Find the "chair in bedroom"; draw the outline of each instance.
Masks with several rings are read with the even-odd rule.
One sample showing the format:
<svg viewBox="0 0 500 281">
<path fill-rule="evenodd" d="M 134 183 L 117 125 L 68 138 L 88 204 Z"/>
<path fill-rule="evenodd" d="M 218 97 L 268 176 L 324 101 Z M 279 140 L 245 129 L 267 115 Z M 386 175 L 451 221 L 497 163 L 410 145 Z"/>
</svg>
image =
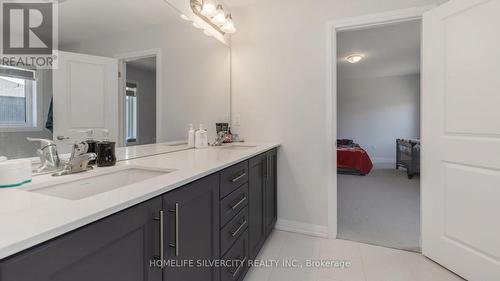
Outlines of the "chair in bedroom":
<svg viewBox="0 0 500 281">
<path fill-rule="evenodd" d="M 397 139 L 396 144 L 397 155 L 396 164 L 396 169 L 399 169 L 401 167 L 405 168 L 407 171 L 408 178 L 411 179 L 416 175 L 420 174 L 420 140 L 413 140 Z"/>
</svg>

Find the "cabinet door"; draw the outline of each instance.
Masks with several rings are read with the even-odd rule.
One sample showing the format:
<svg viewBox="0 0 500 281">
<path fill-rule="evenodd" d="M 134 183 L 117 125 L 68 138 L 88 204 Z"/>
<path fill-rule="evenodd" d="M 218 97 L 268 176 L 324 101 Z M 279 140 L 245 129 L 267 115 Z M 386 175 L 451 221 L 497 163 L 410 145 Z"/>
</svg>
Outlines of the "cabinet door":
<svg viewBox="0 0 500 281">
<path fill-rule="evenodd" d="M 90 281 L 107 281 L 111 280 L 130 281 L 162 281 L 162 273 L 160 269 L 150 266 L 150 260 L 159 253 L 159 224 L 154 219 L 161 209 L 161 199 L 157 198 L 121 212 L 33 248 L 0 262 L 0 280 L 5 281 Z"/>
<path fill-rule="evenodd" d="M 266 232 L 264 220 L 264 196 L 266 179 L 265 181 L 267 154 L 263 154 L 252 158 L 249 162 L 250 166 L 249 171 L 249 248 L 250 258 L 254 260 L 265 242 L 266 236 Z"/>
<path fill-rule="evenodd" d="M 267 163 L 266 174 L 266 178 L 264 202 L 264 210 L 265 224 L 266 236 L 269 236 L 274 228 L 275 224 L 277 220 L 277 151 L 278 150 L 274 149 L 266 153 L 267 158 L 266 165 Z"/>
<path fill-rule="evenodd" d="M 192 261 L 196 262 L 202 260 L 212 261 L 220 258 L 219 224 L 219 175 L 215 174 L 185 186 L 163 196 L 163 207 L 165 214 L 164 243 L 164 252 L 167 263 L 164 269 L 164 280 L 173 281 L 219 281 L 219 268 L 204 266 L 200 267 L 195 264 L 194 267 L 182 264 L 183 261 Z"/>
</svg>

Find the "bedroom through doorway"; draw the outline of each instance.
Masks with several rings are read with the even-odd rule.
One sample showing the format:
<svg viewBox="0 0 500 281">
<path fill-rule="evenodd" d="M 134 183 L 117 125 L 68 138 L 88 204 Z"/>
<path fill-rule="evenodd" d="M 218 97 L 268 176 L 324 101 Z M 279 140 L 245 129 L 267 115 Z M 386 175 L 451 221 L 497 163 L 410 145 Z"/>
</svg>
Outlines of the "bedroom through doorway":
<svg viewBox="0 0 500 281">
<path fill-rule="evenodd" d="M 420 63 L 421 41 L 421 20 L 408 21 L 361 29 L 341 31 L 337 33 L 337 178 L 338 238 L 405 250 L 420 252 Z"/>
</svg>

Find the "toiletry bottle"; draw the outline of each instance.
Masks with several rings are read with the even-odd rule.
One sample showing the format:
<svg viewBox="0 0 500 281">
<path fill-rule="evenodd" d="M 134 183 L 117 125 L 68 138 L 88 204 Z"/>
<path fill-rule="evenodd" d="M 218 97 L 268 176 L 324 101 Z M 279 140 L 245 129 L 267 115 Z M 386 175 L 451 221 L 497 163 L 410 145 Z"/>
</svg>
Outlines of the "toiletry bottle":
<svg viewBox="0 0 500 281">
<path fill-rule="evenodd" d="M 188 148 L 194 148 L 195 146 L 195 132 L 193 124 L 189 124 L 190 128 L 188 132 Z"/>
<path fill-rule="evenodd" d="M 207 148 L 208 146 L 208 133 L 206 129 L 203 129 L 201 134 L 202 140 L 202 146 L 203 148 Z"/>
<path fill-rule="evenodd" d="M 229 127 L 228 130 L 225 141 L 223 142 L 228 143 L 232 143 L 233 141 L 233 136 L 231 131 L 231 127 Z"/>
<path fill-rule="evenodd" d="M 97 147 L 98 141 L 94 140 L 94 130 L 90 129 L 87 132 L 86 143 L 88 144 L 88 148 L 87 153 L 96 153 L 97 155 Z M 90 164 L 91 166 L 96 164 L 96 160 L 93 160 L 89 162 L 89 166 Z"/>
<path fill-rule="evenodd" d="M 200 124 L 200 126 L 198 130 L 196 131 L 195 136 L 195 147 L 198 148 L 207 148 L 208 146 L 208 139 L 207 132 L 204 128 L 203 124 Z"/>
<path fill-rule="evenodd" d="M 116 163 L 115 146 L 115 142 L 110 141 L 109 137 L 109 133 L 108 130 L 103 130 L 105 136 L 103 141 L 99 142 L 97 145 L 97 166 L 100 167 L 105 167 L 114 166 Z"/>
</svg>

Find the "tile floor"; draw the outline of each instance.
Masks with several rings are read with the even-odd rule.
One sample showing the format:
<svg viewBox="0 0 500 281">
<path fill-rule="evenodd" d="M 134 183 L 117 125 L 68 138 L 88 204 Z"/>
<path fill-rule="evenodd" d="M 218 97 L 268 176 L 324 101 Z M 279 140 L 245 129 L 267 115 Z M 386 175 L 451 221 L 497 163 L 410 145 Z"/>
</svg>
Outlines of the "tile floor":
<svg viewBox="0 0 500 281">
<path fill-rule="evenodd" d="M 386 248 L 342 240 L 330 240 L 306 236 L 276 230 L 267 241 L 257 259 L 262 260 L 279 260 L 281 265 L 284 260 L 291 262 L 295 261 L 297 265 L 304 265 L 308 260 L 347 261 L 352 264 L 348 267 L 343 268 L 337 267 L 318 267 L 309 268 L 305 266 L 301 267 L 252 267 L 244 281 L 462 281 L 462 279 L 421 255 L 416 253 Z"/>
</svg>

